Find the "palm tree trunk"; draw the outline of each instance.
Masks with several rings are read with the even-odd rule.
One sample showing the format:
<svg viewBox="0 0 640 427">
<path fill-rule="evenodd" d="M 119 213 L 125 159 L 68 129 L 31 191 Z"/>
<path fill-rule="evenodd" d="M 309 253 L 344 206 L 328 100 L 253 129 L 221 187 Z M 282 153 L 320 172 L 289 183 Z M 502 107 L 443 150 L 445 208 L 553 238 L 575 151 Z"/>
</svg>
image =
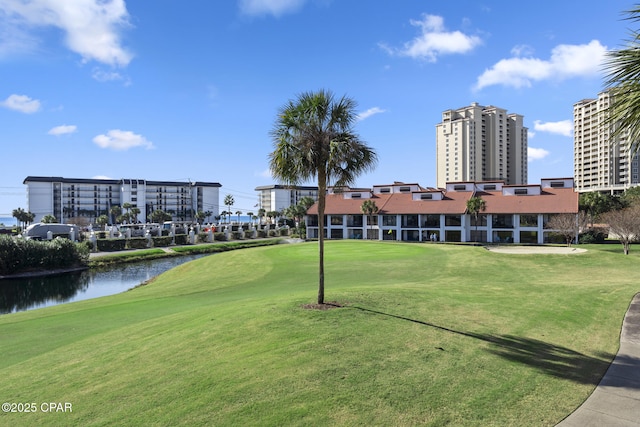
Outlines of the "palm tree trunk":
<svg viewBox="0 0 640 427">
<path fill-rule="evenodd" d="M 318 304 L 324 304 L 324 215 L 325 207 L 326 185 L 326 173 L 323 169 L 318 172 L 318 216 L 319 238 L 319 276 L 318 299 Z"/>
</svg>

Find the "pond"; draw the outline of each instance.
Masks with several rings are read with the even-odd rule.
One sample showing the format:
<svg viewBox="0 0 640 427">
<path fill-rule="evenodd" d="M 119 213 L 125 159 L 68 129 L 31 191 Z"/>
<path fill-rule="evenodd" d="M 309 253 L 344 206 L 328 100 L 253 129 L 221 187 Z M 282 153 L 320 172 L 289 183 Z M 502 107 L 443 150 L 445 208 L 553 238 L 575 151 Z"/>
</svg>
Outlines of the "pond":
<svg viewBox="0 0 640 427">
<path fill-rule="evenodd" d="M 53 276 L 0 280 L 0 314 L 12 313 L 105 296 L 115 294 L 129 290 L 154 277 L 170 269 L 187 262 L 208 255 L 190 255 L 185 256 L 166 258 L 129 264 L 118 265 L 103 269 L 95 269 Z"/>
</svg>

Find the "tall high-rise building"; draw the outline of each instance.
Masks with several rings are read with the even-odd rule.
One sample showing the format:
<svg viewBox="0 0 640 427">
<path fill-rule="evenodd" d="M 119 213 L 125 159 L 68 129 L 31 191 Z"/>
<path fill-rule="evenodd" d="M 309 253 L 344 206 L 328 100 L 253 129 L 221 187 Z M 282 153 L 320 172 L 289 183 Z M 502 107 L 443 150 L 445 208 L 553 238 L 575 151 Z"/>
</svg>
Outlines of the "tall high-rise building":
<svg viewBox="0 0 640 427">
<path fill-rule="evenodd" d="M 442 115 L 442 122 L 436 125 L 437 186 L 443 188 L 447 182 L 466 181 L 481 181 L 500 180 L 513 185 L 526 184 L 528 179 L 527 162 L 527 128 L 523 126 L 523 116 L 515 114 L 494 106 L 482 106 L 476 103 L 456 110 L 445 110 Z"/>
<path fill-rule="evenodd" d="M 612 91 L 608 90 L 599 93 L 597 99 L 585 99 L 574 104 L 574 169 L 575 187 L 578 192 L 596 191 L 614 193 L 621 192 L 630 187 L 638 184 L 638 156 L 631 156 L 630 145 L 624 132 L 612 139 L 612 127 L 606 123 L 607 111 L 613 96 Z"/>
</svg>

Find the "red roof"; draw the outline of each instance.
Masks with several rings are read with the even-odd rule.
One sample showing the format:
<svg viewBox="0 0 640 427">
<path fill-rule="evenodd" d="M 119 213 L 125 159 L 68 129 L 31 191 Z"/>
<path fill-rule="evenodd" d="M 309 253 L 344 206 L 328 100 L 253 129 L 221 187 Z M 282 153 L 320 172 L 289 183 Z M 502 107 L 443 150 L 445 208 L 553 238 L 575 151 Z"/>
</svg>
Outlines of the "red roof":
<svg viewBox="0 0 640 427">
<path fill-rule="evenodd" d="M 578 193 L 571 188 L 543 188 L 540 195 L 505 195 L 500 191 L 477 192 L 475 195 L 485 200 L 486 208 L 482 214 L 543 214 L 578 213 Z M 475 193 L 467 191 L 449 191 L 444 194 L 443 200 L 412 200 L 412 193 L 375 194 L 370 199 L 374 201 L 379 210 L 377 214 L 464 214 L 466 210 L 466 203 Z M 348 214 L 353 215 L 362 214 L 361 206 L 365 198 L 345 199 L 343 194 L 331 194 L 326 196 L 325 214 L 332 215 Z M 308 210 L 308 214 L 317 215 L 317 203 Z"/>
</svg>

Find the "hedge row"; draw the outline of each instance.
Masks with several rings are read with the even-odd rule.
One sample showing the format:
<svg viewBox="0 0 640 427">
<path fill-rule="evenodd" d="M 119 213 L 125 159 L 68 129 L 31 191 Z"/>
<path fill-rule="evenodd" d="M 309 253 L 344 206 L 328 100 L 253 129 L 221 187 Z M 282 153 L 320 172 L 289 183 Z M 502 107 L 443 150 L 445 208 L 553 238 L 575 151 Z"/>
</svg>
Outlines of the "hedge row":
<svg viewBox="0 0 640 427">
<path fill-rule="evenodd" d="M 25 271 L 36 270 L 59 269 L 86 265 L 89 257 L 89 249 L 86 244 L 73 242 L 68 239 L 58 238 L 48 241 L 39 241 L 23 239 L 16 239 L 9 236 L 0 235 L 0 276 Z"/>
</svg>

